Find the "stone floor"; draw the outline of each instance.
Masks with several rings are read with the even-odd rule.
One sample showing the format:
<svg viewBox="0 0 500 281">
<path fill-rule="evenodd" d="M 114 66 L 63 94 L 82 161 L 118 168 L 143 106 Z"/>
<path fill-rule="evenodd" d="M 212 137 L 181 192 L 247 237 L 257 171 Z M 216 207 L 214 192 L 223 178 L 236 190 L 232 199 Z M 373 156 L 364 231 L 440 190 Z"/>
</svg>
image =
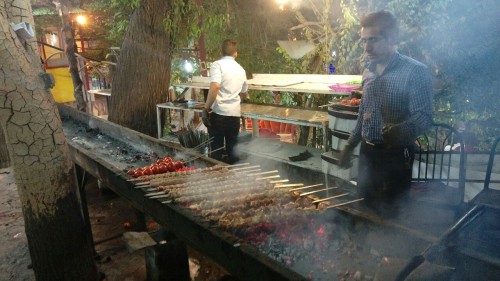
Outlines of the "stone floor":
<svg viewBox="0 0 500 281">
<path fill-rule="evenodd" d="M 134 210 L 127 202 L 108 191 L 100 190 L 95 180 L 90 180 L 86 187 L 87 196 L 96 252 L 98 253 L 97 262 L 100 271 L 106 274 L 106 281 L 141 281 L 146 280 L 146 272 L 144 250 L 139 250 L 129 253 L 122 238 L 123 233 L 135 229 L 136 217 Z M 0 169 L 0 244 L 4 245 L 0 248 L 0 281 L 35 281 L 34 273 L 30 267 L 31 262 L 24 227 L 23 217 L 12 169 Z M 227 273 L 220 267 L 207 258 L 201 255 L 192 249 L 188 249 L 192 281 L 213 281 L 218 280 Z M 148 220 L 148 230 L 153 230 L 159 227 L 154 221 Z"/>
</svg>

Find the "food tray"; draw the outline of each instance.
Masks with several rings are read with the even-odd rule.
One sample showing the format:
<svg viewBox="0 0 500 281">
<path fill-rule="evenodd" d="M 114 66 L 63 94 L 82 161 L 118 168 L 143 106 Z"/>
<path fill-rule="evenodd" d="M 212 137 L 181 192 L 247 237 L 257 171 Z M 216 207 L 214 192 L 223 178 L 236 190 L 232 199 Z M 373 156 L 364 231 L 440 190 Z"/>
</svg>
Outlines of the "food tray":
<svg viewBox="0 0 500 281">
<path fill-rule="evenodd" d="M 345 111 L 358 112 L 359 110 L 359 106 L 344 105 L 344 104 L 339 103 L 336 103 L 332 104 L 328 107 L 332 110 L 336 110 Z"/>
</svg>

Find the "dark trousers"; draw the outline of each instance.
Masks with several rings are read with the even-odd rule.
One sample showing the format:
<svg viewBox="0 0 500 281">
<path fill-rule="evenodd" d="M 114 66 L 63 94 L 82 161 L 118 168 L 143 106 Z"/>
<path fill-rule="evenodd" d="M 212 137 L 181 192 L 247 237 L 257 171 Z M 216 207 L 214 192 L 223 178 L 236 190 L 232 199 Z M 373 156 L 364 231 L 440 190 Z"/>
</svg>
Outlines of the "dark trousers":
<svg viewBox="0 0 500 281">
<path fill-rule="evenodd" d="M 219 115 L 212 112 L 210 116 L 211 125 L 208 129 L 209 136 L 214 138 L 210 144 L 212 153 L 211 151 L 210 157 L 218 160 L 222 160 L 223 149 L 219 149 L 225 146 L 225 149 L 227 153 L 228 157 L 227 163 L 231 164 L 236 163 L 239 159 L 234 150 L 235 145 L 237 144 L 237 140 L 240 128 L 240 117 L 226 116 Z"/>
<path fill-rule="evenodd" d="M 412 175 L 412 167 L 414 156 L 414 146 L 389 148 L 383 145 L 373 145 L 362 142 L 360 151 L 358 180 L 357 184 L 359 195 L 365 198 L 365 203 L 384 202 L 391 204 L 401 200 L 405 200 L 408 198 Z"/>
</svg>

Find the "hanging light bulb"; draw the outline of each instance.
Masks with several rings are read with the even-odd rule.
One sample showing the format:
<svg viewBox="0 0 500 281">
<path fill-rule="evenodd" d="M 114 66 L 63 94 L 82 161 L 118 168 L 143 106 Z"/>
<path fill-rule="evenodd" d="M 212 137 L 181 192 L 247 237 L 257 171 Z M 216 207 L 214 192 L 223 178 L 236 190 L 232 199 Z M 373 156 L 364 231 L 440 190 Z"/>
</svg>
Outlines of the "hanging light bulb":
<svg viewBox="0 0 500 281">
<path fill-rule="evenodd" d="M 286 5 L 289 0 L 276 0 L 277 4 L 278 4 L 280 9 L 283 10 L 284 10 L 285 3 Z"/>
<path fill-rule="evenodd" d="M 76 18 L 77 23 L 81 25 L 85 25 L 87 21 L 87 18 L 83 15 L 78 15 Z"/>
<path fill-rule="evenodd" d="M 185 72 L 189 73 L 192 73 L 194 70 L 193 64 L 188 60 L 185 60 L 184 63 L 183 67 Z"/>
</svg>

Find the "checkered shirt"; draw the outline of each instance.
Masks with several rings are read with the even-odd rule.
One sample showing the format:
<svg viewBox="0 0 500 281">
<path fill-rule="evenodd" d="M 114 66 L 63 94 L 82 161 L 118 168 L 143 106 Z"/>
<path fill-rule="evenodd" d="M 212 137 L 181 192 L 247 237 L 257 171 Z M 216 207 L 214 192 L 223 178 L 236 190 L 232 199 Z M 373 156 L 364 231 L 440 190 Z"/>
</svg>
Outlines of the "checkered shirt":
<svg viewBox="0 0 500 281">
<path fill-rule="evenodd" d="M 419 135 L 431 126 L 433 122 L 432 109 L 433 92 L 431 78 L 428 68 L 423 64 L 409 57 L 400 54 L 396 52 L 391 58 L 383 73 L 378 76 L 375 71 L 375 65 L 369 65 L 363 74 L 362 86 L 363 90 L 363 95 L 356 126 L 347 142 L 354 145 L 363 140 L 378 144 L 384 142 L 381 133 L 384 125 L 390 124 L 399 126 L 401 132 L 398 145 L 404 146 L 411 145 Z"/>
</svg>

